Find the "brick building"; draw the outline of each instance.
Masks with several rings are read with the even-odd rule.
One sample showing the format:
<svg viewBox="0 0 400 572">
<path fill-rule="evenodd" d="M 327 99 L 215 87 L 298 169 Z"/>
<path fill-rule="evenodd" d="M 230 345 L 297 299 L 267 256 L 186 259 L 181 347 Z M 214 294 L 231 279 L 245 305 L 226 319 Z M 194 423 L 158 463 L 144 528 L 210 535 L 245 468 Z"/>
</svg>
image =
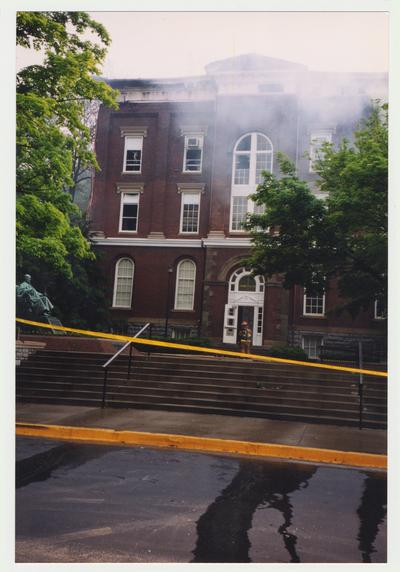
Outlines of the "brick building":
<svg viewBox="0 0 400 572">
<path fill-rule="evenodd" d="M 316 192 L 312 158 L 322 141 L 335 141 L 350 135 L 373 97 L 386 99 L 387 79 L 385 74 L 331 74 L 311 71 L 302 65 L 255 55 L 247 55 L 208 64 L 205 76 L 160 80 L 113 80 L 108 82 L 120 91 L 119 110 L 99 109 L 96 150 L 101 170 L 96 176 L 89 211 L 92 241 L 101 252 L 108 283 L 111 321 L 130 323 L 133 328 L 150 321 L 176 338 L 197 333 L 228 344 L 236 344 L 237 326 L 245 317 L 253 329 L 254 345 L 292 344 L 303 346 L 310 355 L 315 355 L 320 344 L 330 340 L 347 344 L 350 336 L 374 339 L 384 336 L 386 324 L 379 307 L 374 307 L 353 319 L 347 314 L 336 316 L 328 312 L 339 302 L 333 285 L 322 297 L 309 297 L 299 286 L 287 292 L 278 278 L 253 277 L 243 269 L 243 257 L 249 253 L 250 236 L 240 227 L 246 214 L 255 208 L 248 198 L 261 180 L 261 170 L 276 171 L 275 153 L 282 150 L 295 162 L 299 176 L 309 182 Z"/>
</svg>

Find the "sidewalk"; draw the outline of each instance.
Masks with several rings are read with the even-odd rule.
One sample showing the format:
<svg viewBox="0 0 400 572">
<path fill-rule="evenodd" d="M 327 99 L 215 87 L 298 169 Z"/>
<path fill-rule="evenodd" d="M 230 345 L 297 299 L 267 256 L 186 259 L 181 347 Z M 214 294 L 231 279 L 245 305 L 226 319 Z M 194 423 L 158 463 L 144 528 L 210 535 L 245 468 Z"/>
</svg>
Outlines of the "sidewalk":
<svg viewBox="0 0 400 572">
<path fill-rule="evenodd" d="M 303 448 L 312 448 L 382 455 L 387 455 L 387 431 L 378 429 L 360 429 L 353 427 L 348 427 L 276 420 L 178 412 L 111 408 L 100 409 L 91 407 L 44 404 L 18 403 L 16 409 L 16 423 L 51 425 L 104 429 L 172 435 L 178 435 L 227 440 L 237 440 L 252 443 L 263 443 L 293 446 Z"/>
</svg>

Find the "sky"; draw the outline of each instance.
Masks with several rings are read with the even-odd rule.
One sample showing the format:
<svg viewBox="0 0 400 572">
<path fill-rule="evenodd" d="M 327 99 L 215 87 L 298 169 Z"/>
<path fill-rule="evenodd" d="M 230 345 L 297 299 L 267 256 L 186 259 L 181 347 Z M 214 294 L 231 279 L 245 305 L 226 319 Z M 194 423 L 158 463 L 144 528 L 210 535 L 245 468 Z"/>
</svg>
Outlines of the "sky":
<svg viewBox="0 0 400 572">
<path fill-rule="evenodd" d="M 388 15 L 384 12 L 180 12 L 104 12 L 90 12 L 94 19 L 104 24 L 112 39 L 101 75 L 108 78 L 156 78 L 201 75 L 207 63 L 245 53 L 256 53 L 266 56 L 279 58 L 303 64 L 313 70 L 341 72 L 351 71 L 368 72 L 388 71 Z M 31 63 L 32 55 L 25 50 L 18 50 L 17 57 L 17 67 Z"/>
</svg>

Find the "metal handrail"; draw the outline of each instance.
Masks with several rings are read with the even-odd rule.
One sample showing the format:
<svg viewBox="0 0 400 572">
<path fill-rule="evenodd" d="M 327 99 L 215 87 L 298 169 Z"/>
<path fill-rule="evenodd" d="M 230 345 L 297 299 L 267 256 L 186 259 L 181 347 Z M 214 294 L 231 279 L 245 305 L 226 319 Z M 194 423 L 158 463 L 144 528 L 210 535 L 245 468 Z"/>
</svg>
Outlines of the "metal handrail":
<svg viewBox="0 0 400 572">
<path fill-rule="evenodd" d="M 128 367 L 127 380 L 129 379 L 130 375 L 131 366 L 132 350 L 132 345 L 133 343 L 130 339 L 126 344 L 119 349 L 106 363 L 101 366 L 104 370 L 104 376 L 102 398 L 102 408 L 105 408 L 106 394 L 107 380 L 108 368 L 111 364 L 126 348 L 130 347 Z M 148 323 L 140 329 L 132 338 L 136 338 L 143 332 L 152 324 Z"/>
</svg>

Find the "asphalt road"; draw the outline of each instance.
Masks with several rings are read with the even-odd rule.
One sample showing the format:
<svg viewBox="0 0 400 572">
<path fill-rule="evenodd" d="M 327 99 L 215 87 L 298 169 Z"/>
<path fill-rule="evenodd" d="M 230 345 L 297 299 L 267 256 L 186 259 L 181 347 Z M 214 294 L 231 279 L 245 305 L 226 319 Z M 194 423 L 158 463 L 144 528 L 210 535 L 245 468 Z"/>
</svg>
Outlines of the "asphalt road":
<svg viewBox="0 0 400 572">
<path fill-rule="evenodd" d="M 16 562 L 178 562 L 353 563 L 386 561 L 386 474 L 382 472 L 300 463 L 253 459 L 165 450 L 56 442 L 31 438 L 17 438 L 16 547 Z"/>
</svg>

